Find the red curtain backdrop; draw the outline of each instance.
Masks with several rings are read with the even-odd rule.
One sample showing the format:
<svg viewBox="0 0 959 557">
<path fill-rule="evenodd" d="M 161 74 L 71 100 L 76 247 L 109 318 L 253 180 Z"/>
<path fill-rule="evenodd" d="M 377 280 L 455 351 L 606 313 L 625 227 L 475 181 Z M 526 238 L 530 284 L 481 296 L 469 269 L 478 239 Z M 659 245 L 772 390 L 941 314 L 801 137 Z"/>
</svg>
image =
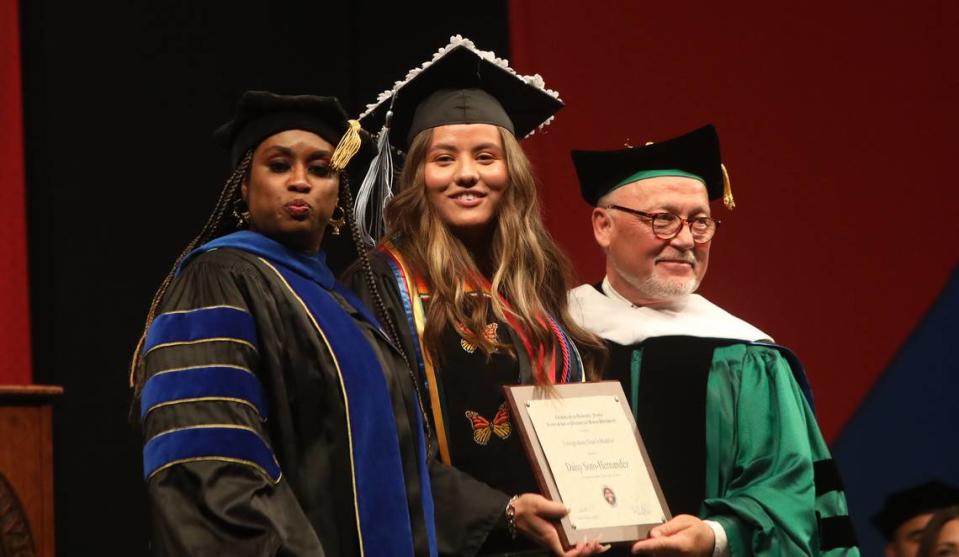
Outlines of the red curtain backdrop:
<svg viewBox="0 0 959 557">
<path fill-rule="evenodd" d="M 934 299 L 959 260 L 957 175 L 952 165 L 959 154 L 956 132 L 959 121 L 959 3 L 948 1 L 846 3 L 817 0 L 801 3 L 651 2 L 635 0 L 572 2 L 517 0 L 510 3 L 512 63 L 522 73 L 540 73 L 568 104 L 547 131 L 525 142 L 541 180 L 547 219 L 553 234 L 570 253 L 583 281 L 597 281 L 603 274 L 603 256 L 592 240 L 588 206 L 581 201 L 568 149 L 612 149 L 667 138 L 711 121 L 717 125 L 738 208 L 730 213 L 717 204 L 713 213 L 725 222 L 713 244 L 710 271 L 700 292 L 795 350 L 805 364 L 815 391 L 818 415 L 827 439 L 832 440 Z"/>
<path fill-rule="evenodd" d="M 0 0 L 0 169 L 0 273 L 0 367 L 0 384 L 25 384 L 31 382 L 27 261 L 25 231 L 24 170 L 18 0 Z"/>
</svg>

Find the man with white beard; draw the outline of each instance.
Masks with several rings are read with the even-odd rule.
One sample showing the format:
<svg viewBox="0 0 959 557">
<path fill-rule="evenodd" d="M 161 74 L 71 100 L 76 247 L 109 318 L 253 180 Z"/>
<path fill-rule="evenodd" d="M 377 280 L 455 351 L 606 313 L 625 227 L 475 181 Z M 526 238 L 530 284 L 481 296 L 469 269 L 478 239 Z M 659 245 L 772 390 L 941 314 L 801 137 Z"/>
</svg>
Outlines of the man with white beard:
<svg viewBox="0 0 959 557">
<path fill-rule="evenodd" d="M 728 209 L 734 206 L 714 127 L 707 126 L 671 140 L 618 151 L 572 152 L 584 199 L 591 204 L 594 237 L 606 254 L 606 276 L 600 284 L 580 286 L 570 292 L 570 310 L 577 323 L 605 339 L 611 353 L 604 378 L 621 380 L 674 519 L 652 530 L 648 539 L 637 542 L 631 550 L 655 555 L 859 555 L 839 476 L 817 425 L 807 396 L 808 386 L 798 361 L 787 349 L 774 345 L 770 336 L 695 293 L 707 271 L 711 241 L 720 223 L 711 217 L 710 200 L 723 198 Z"/>
</svg>

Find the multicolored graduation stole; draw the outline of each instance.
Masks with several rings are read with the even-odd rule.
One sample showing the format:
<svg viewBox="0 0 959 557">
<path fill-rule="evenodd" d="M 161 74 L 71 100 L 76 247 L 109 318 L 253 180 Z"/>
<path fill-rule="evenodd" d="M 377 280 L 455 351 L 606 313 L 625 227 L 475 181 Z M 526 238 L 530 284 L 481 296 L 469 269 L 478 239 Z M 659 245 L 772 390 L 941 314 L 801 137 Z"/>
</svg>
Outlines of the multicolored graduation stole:
<svg viewBox="0 0 959 557">
<path fill-rule="evenodd" d="M 414 340 L 413 345 L 420 377 L 424 378 L 429 395 L 441 460 L 446 464 L 451 464 L 447 426 L 446 406 L 443 397 L 442 381 L 429 357 L 429 352 L 423 343 L 426 315 L 424 304 L 430 301 L 430 289 L 423 278 L 411 272 L 397 247 L 391 242 L 384 242 L 376 249 L 384 254 L 396 281 L 407 320 L 407 324 Z M 540 323 L 546 325 L 553 334 L 554 340 L 549 359 L 543 346 L 534 347 L 515 317 L 507 301 L 500 299 L 505 307 L 507 322 L 520 339 L 528 356 L 534 375 L 544 378 L 552 383 L 582 382 L 585 378 L 582 361 L 577 348 L 565 331 L 555 319 L 548 315 L 540 316 Z M 466 291 L 492 297 L 489 281 L 479 284 L 480 289 L 470 288 Z M 557 360 L 556 347 L 559 347 L 561 360 Z"/>
</svg>

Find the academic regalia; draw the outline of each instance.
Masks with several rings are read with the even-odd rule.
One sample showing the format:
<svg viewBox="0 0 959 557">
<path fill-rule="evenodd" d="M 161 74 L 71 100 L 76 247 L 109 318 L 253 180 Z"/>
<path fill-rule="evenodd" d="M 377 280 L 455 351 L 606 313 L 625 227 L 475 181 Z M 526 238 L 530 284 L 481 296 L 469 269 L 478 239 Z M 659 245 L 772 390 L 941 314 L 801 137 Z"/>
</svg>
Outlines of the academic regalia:
<svg viewBox="0 0 959 557">
<path fill-rule="evenodd" d="M 653 464 L 673 514 L 690 514 L 719 522 L 725 531 L 731 555 L 858 555 L 839 476 L 816 422 L 801 365 L 791 352 L 773 343 L 768 335 L 694 294 L 667 308 L 635 307 L 620 297 L 610 296 L 607 285 L 583 285 L 570 292 L 570 310 L 575 321 L 605 339 L 610 352 L 605 378 L 619 380 L 628 396 Z"/>
<path fill-rule="evenodd" d="M 887 542 L 894 542 L 897 530 L 908 521 L 922 514 L 937 512 L 948 507 L 959 505 L 959 487 L 936 480 L 931 480 L 920 484 L 911 486 L 886 496 L 883 506 L 879 511 L 870 518 L 870 522 L 882 533 Z"/>
<path fill-rule="evenodd" d="M 377 151 L 356 196 L 355 213 L 368 243 L 378 241 L 383 237 L 382 211 L 393 194 L 393 154 L 407 152 L 412 141 L 420 132 L 440 126 L 452 124 L 481 124 L 494 125 L 509 131 L 518 139 L 523 139 L 548 126 L 564 104 L 556 91 L 547 88 L 541 75 L 520 75 L 493 52 L 480 50 L 468 39 L 456 35 L 428 61 L 409 70 L 404 79 L 395 83 L 394 87 L 381 93 L 359 118 L 365 129 L 379 129 Z"/>
<path fill-rule="evenodd" d="M 685 177 L 697 180 L 704 184 L 709 200 L 723 199 L 724 204 L 730 211 L 736 207 L 727 171 L 722 162 L 718 135 L 714 125 L 708 124 L 682 135 L 660 142 L 648 142 L 644 145 L 612 151 L 595 151 L 573 150 L 571 155 L 580 185 L 583 200 L 596 207 L 602 197 L 620 188 L 645 179 L 662 176 Z"/>
<path fill-rule="evenodd" d="M 336 284 L 322 257 L 295 253 L 265 236 L 245 231 L 220 238 L 197 250 L 181 267 L 147 336 L 142 358 L 146 379 L 140 400 L 145 437 L 144 468 L 154 522 L 153 553 L 164 555 L 347 555 L 380 554 L 386 546 L 396 555 L 429 555 L 435 545 L 420 413 L 410 378 L 398 353 L 390 347 L 375 320 L 350 292 Z"/>
<path fill-rule="evenodd" d="M 401 239 L 395 239 L 371 254 L 373 281 L 383 298 L 410 363 L 417 371 L 442 460 L 494 489 L 492 495 L 466 493 L 474 512 L 488 519 L 470 534 L 476 544 L 468 554 L 492 554 L 534 549 L 533 543 L 509 535 L 504 514 L 510 495 L 538 491 L 529 463 L 514 428 L 501 386 L 534 382 L 534 368 L 551 381 L 578 381 L 583 378 L 582 364 L 574 345 L 551 316 L 540 316 L 553 328 L 555 352 L 541 356 L 526 340 L 522 331 L 512 324 L 491 318 L 484 333 L 511 347 L 512 354 L 496 353 L 488 356 L 464 340 L 453 324 L 441 333 L 438 362 L 430 362 L 427 349 L 421 344 L 425 310 L 429 303 L 429 285 L 408 268 Z M 359 118 L 368 129 L 380 129 L 378 153 L 356 197 L 357 221 L 369 225 L 364 235 L 371 241 L 380 240 L 380 213 L 392 192 L 392 153 L 408 150 L 411 141 L 422 131 L 449 124 L 486 124 L 499 126 L 521 139 L 548 123 L 563 104 L 555 91 L 547 90 L 541 77 L 519 75 L 492 52 L 480 51 L 468 40 L 456 35 L 431 60 L 412 69 L 403 80 L 384 93 Z M 445 522 L 461 520 L 451 509 L 449 495 L 438 488 L 434 489 L 438 533 L 447 530 Z M 355 267 L 346 280 L 372 308 L 375 298 L 367 279 Z M 489 285 L 475 285 L 474 300 L 489 296 Z M 466 281 L 466 277 L 449 277 L 449 281 Z"/>
<path fill-rule="evenodd" d="M 147 378 L 142 397 L 145 474 L 153 517 L 153 552 L 159 555 L 360 555 L 361 531 L 365 555 L 435 554 L 470 555 L 481 542 L 474 538 L 498 518 L 478 514 L 473 504 L 501 494 L 424 454 L 421 416 L 411 378 L 400 353 L 391 346 L 363 304 L 333 280 L 320 257 L 292 254 L 280 245 L 254 233 L 242 232 L 211 242 L 183 265 L 148 336 L 144 360 Z M 350 384 L 346 355 L 368 351 L 374 356 L 366 369 L 383 375 L 383 383 Z M 434 534 L 431 486 L 442 494 L 446 515 L 439 517 L 443 530 Z M 389 430 L 395 418 L 395 441 L 370 431 L 370 423 Z M 308 309 L 311 298 L 327 296 L 321 316 Z M 358 518 L 356 501 L 373 515 Z M 336 348 L 344 335 L 352 338 L 345 348 Z M 365 455 L 355 453 L 361 443 L 370 449 Z M 378 464 L 391 461 L 401 466 L 378 468 Z M 357 386 L 361 396 L 343 396 Z M 345 399 L 350 401 L 349 423 Z"/>
<path fill-rule="evenodd" d="M 144 438 L 144 476 L 153 518 L 152 550 L 157 555 L 437 555 L 424 419 L 401 358 L 362 303 L 335 281 L 322 254 L 303 254 L 253 231 L 239 231 L 209 241 L 180 260 L 137 351 L 137 392 Z M 292 129 L 312 132 L 336 146 L 328 163 L 334 172 L 346 172 L 363 144 L 358 122 L 349 120 L 336 98 L 309 95 L 289 96 L 250 90 L 239 99 L 235 117 L 214 134 L 231 151 L 234 165 L 270 135 Z M 215 236 L 222 226 L 203 232 Z"/>
<path fill-rule="evenodd" d="M 513 423 L 502 389 L 503 385 L 530 384 L 535 381 L 528 353 L 521 334 L 510 323 L 492 319 L 485 332 L 512 348 L 513 356 L 503 353 L 493 353 L 488 360 L 482 351 L 465 341 L 455 327 L 450 326 L 442 333 L 440 362 L 433 367 L 424 356 L 421 334 L 429 301 L 429 287 L 410 272 L 402 255 L 391 243 L 370 255 L 376 285 L 390 317 L 396 325 L 404 351 L 421 378 L 421 391 L 428 404 L 431 425 L 440 444 L 440 454 L 453 466 L 492 488 L 494 492 L 470 498 L 475 513 L 488 516 L 487 529 L 475 532 L 481 545 L 475 548 L 482 556 L 511 551 L 533 551 L 535 546 L 521 537 L 514 541 L 509 535 L 502 515 L 507 501 L 514 494 L 539 491 L 529 463 Z M 555 358 L 546 358 L 554 363 L 548 374 L 552 382 L 578 382 L 584 379 L 582 364 L 574 344 L 563 333 Z M 343 279 L 368 305 L 373 303 L 371 291 L 363 275 L 354 267 Z M 446 495 L 438 488 L 434 488 L 438 532 L 445 531 L 444 520 L 457 519 L 447 510 Z"/>
<path fill-rule="evenodd" d="M 705 520 L 717 535 L 714 551 L 733 555 L 859 555 L 839 474 L 816 423 L 809 386 L 798 359 L 787 349 L 773 344 L 770 336 L 698 295 L 679 296 L 655 306 L 636 307 L 612 288 L 607 278 L 601 285 L 583 285 L 570 291 L 570 310 L 574 320 L 606 341 L 610 353 L 604 377 L 622 382 L 672 514 L 692 514 Z M 735 207 L 729 177 L 722 160 L 717 132 L 711 124 L 661 142 L 614 151 L 572 151 L 583 198 L 594 207 L 619 187 L 641 187 L 643 180 L 665 176 L 695 179 L 703 183 L 709 201 L 722 198 L 727 210 Z M 719 221 L 712 220 L 715 228 L 691 232 L 695 241 L 710 241 Z M 622 209 L 613 203 L 605 209 Z"/>
<path fill-rule="evenodd" d="M 144 475 L 153 516 L 153 551 L 159 555 L 467 555 L 475 551 L 495 517 L 476 514 L 471 504 L 500 493 L 433 458 L 414 378 L 402 356 L 358 298 L 334 280 L 322 254 L 299 253 L 264 235 L 242 230 L 211 240 L 182 259 L 138 350 L 138 393 L 144 437 Z M 230 150 L 236 164 L 268 136 L 290 129 L 307 130 L 336 145 L 328 163 L 336 172 L 350 172 L 350 162 L 363 158 L 363 133 L 333 97 L 288 96 L 250 90 L 239 101 L 235 118 L 217 131 L 217 138 Z M 436 532 L 431 488 L 443 493 L 443 531 Z"/>
</svg>

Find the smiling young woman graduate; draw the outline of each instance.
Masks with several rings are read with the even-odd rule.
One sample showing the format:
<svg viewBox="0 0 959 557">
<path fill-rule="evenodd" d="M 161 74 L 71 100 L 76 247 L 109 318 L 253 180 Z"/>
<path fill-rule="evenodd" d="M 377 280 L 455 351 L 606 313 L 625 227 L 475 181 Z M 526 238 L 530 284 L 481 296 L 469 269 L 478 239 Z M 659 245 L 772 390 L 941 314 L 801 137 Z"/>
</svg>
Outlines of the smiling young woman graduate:
<svg viewBox="0 0 959 557">
<path fill-rule="evenodd" d="M 185 250 L 155 296 L 135 358 L 132 378 L 145 437 L 144 472 L 153 519 L 152 550 L 157 555 L 436 555 L 436 548 L 422 411 L 407 367 L 361 302 L 334 280 L 319 246 L 327 228 L 338 234 L 351 199 L 345 166 L 362 145 L 357 121 L 348 121 L 336 98 L 249 92 L 241 97 L 235 118 L 216 134 L 231 149 L 235 167 L 206 226 Z M 229 217 L 232 208 L 239 227 Z"/>
<path fill-rule="evenodd" d="M 478 51 L 469 40 L 456 36 L 431 62 L 411 72 L 360 119 L 373 125 L 387 124 L 381 133 L 379 156 L 369 175 L 387 181 L 383 191 L 389 193 L 389 143 L 407 152 L 396 193 L 385 209 L 387 234 L 370 259 L 372 273 L 353 273 L 347 280 L 361 296 L 381 311 L 419 375 L 441 459 L 489 486 L 467 494 L 473 506 L 469 514 L 451 512 L 448 491 L 435 484 L 438 537 L 442 551 L 446 532 L 468 532 L 468 555 L 511 553 L 543 547 L 563 554 L 552 521 L 566 514 L 565 506 L 536 494 L 537 486 L 520 440 L 515 432 L 501 386 L 511 384 L 542 384 L 582 381 L 598 367 L 603 345 L 570 321 L 567 313 L 568 263 L 543 226 L 530 164 L 517 141 L 548 122 L 563 105 L 556 93 L 545 89 L 539 76 L 520 76 L 489 52 Z M 377 180 L 366 180 L 358 198 L 359 215 L 365 206 L 382 207 L 384 200 L 370 193 Z M 595 542 L 574 549 L 570 555 L 597 550 Z"/>
</svg>

